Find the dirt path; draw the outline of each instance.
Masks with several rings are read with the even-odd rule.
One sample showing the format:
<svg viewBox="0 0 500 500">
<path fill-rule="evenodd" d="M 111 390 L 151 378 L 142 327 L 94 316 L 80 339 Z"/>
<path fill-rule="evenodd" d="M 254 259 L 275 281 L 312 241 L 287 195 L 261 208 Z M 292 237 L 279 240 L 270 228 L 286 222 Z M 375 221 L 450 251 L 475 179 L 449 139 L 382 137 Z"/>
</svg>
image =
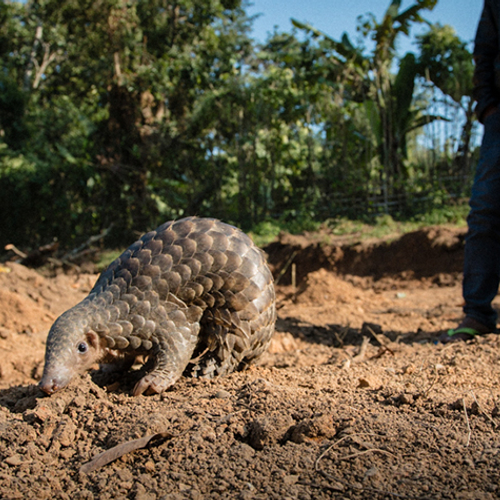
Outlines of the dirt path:
<svg viewBox="0 0 500 500">
<path fill-rule="evenodd" d="M 258 366 L 214 381 L 183 379 L 165 395 L 130 398 L 131 382 L 104 384 L 98 372 L 74 381 L 69 388 L 47 398 L 35 386 L 41 374 L 45 338 L 50 325 L 60 313 L 83 298 L 91 288 L 96 275 L 45 277 L 20 265 L 8 264 L 9 272 L 0 272 L 0 484 L 0 499 L 133 499 L 138 500 L 228 498 L 243 499 L 376 499 L 380 498 L 489 499 L 500 498 L 500 337 L 491 334 L 468 344 L 442 346 L 434 343 L 439 331 L 454 326 L 461 316 L 460 274 L 463 230 L 432 228 L 392 241 L 351 242 L 328 240 L 311 234 L 302 238 L 286 236 L 267 248 L 278 283 L 279 320 L 271 348 Z M 89 473 L 79 470 L 96 455 L 115 446 L 156 433 L 165 433 L 161 438 Z M 292 287 L 292 263 L 296 279 Z"/>
</svg>

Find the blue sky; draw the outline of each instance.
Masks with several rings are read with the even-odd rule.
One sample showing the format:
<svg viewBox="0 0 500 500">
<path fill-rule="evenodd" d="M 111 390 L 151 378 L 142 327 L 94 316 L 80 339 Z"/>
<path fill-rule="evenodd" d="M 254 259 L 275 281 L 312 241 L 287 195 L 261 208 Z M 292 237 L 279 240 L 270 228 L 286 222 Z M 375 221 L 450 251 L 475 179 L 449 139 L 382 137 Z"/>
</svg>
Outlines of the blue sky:
<svg viewBox="0 0 500 500">
<path fill-rule="evenodd" d="M 249 15 L 262 14 L 254 23 L 253 37 L 264 43 L 268 33 L 272 32 L 276 24 L 280 31 L 290 31 L 292 27 L 290 18 L 309 23 L 335 39 L 340 39 L 343 32 L 347 32 L 354 43 L 358 36 L 356 31 L 357 19 L 359 15 L 371 12 L 380 21 L 391 0 L 251 0 L 254 4 L 246 10 Z M 422 11 L 423 17 L 430 21 L 453 26 L 459 37 L 463 40 L 468 42 L 473 40 L 483 5 L 483 0 L 439 0 L 433 11 Z M 412 38 L 402 36 L 399 40 L 398 52 L 402 54 L 415 49 Z M 416 2 L 409 0 L 403 0 L 401 10 L 405 9 Z M 412 35 L 424 30 L 423 26 L 412 29 Z"/>
</svg>

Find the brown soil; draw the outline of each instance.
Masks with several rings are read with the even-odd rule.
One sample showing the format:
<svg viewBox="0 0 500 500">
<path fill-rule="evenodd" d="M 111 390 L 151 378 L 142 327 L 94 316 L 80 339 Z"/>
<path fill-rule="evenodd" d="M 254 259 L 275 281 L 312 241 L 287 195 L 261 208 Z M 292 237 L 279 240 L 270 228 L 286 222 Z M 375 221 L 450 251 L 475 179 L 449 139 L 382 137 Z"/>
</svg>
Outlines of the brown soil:
<svg viewBox="0 0 500 500">
<path fill-rule="evenodd" d="M 489 499 L 500 498 L 500 338 L 492 333 L 469 343 L 436 345 L 438 333 L 457 324 L 461 316 L 460 276 L 464 230 L 432 227 L 392 241 L 349 242 L 313 235 L 298 237 L 285 235 L 267 248 L 278 283 L 279 320 L 272 346 L 261 362 L 250 370 L 210 381 L 183 379 L 164 395 L 132 398 L 130 381 L 110 382 L 97 371 L 75 380 L 70 387 L 48 398 L 35 385 L 41 374 L 46 333 L 57 315 L 86 296 L 97 276 L 85 274 L 48 277 L 12 262 L 0 270 L 0 349 L 3 354 L 0 369 L 0 499 L 133 499 L 137 500 L 226 498 L 247 499 L 380 499 L 384 498 Z M 128 453 L 90 473 L 80 468 L 106 449 L 157 433 L 164 433 L 145 447 Z"/>
</svg>

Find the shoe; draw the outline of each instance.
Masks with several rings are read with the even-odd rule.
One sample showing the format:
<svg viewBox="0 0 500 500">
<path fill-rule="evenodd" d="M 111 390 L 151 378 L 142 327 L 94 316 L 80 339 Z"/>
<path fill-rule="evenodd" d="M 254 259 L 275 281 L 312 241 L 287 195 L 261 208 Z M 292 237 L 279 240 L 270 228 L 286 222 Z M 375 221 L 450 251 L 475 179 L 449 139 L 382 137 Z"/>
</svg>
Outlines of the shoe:
<svg viewBox="0 0 500 500">
<path fill-rule="evenodd" d="M 475 337 L 482 334 L 482 333 L 472 328 L 464 327 L 459 327 L 455 329 L 450 329 L 439 337 L 439 341 L 442 343 L 448 343 L 460 341 L 466 341 L 471 340 Z"/>
<path fill-rule="evenodd" d="M 448 343 L 460 341 L 466 341 L 474 339 L 476 336 L 485 334 L 490 332 L 490 330 L 482 324 L 470 317 L 466 317 L 456 329 L 450 329 L 442 334 L 438 339 L 439 342 L 444 343 Z"/>
</svg>

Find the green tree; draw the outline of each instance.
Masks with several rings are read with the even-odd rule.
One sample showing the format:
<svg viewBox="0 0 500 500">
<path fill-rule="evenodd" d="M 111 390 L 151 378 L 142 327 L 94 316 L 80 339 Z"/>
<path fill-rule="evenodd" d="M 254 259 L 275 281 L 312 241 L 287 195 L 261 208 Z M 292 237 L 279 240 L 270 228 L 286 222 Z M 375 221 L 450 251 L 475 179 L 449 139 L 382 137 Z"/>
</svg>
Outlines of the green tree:
<svg viewBox="0 0 500 500">
<path fill-rule="evenodd" d="M 473 128 L 475 121 L 472 96 L 473 80 L 473 59 L 466 43 L 459 39 L 451 26 L 435 24 L 430 26 L 427 32 L 417 37 L 417 43 L 420 51 L 418 59 L 418 71 L 426 80 L 430 81 L 447 96 L 451 99 L 455 106 L 461 110 L 465 118 L 458 148 L 458 155 L 456 161 L 458 172 L 464 176 L 470 172 L 471 158 L 471 141 Z"/>
<path fill-rule="evenodd" d="M 73 235 L 80 238 L 113 224 L 115 237 L 130 240 L 130 231 L 142 231 L 164 217 L 180 215 L 185 209 L 196 212 L 208 183 L 197 182 L 206 163 L 206 144 L 218 115 L 203 114 L 204 105 L 225 85 L 225 75 L 232 73 L 240 59 L 234 55 L 250 49 L 246 17 L 238 1 L 215 0 L 199 3 L 183 0 L 173 3 L 162 0 L 146 0 L 130 3 L 123 0 L 105 0 L 101 2 L 40 0 L 36 2 L 0 4 L 0 17 L 8 21 L 0 29 L 0 38 L 9 42 L 0 49 L 0 56 L 5 69 L 0 84 L 10 93 L 0 104 L 6 111 L 8 106 L 18 113 L 18 123 L 2 118 L 1 123 L 8 151 L 4 151 L 4 164 L 0 176 L 16 181 L 2 183 L 3 194 L 24 214 L 27 225 L 38 228 L 41 233 L 25 233 L 23 238 L 34 243 L 54 233 L 67 242 Z M 21 147 L 24 136 L 22 160 L 14 175 L 12 159 L 16 147 Z M 29 204 L 19 193 L 28 191 L 29 185 L 42 196 L 30 198 Z M 12 229 L 19 225 L 19 219 L 12 218 Z M 46 196 L 55 199 L 54 206 Z"/>
<path fill-rule="evenodd" d="M 362 103 L 371 126 L 371 133 L 377 145 L 379 159 L 382 167 L 381 175 L 382 189 L 388 204 L 388 196 L 394 192 L 404 193 L 403 187 L 408 177 L 405 163 L 407 156 L 407 134 L 442 116 L 425 116 L 423 109 L 414 108 L 413 93 L 418 70 L 415 57 L 411 52 L 405 55 L 400 63 L 396 75 L 393 71 L 396 55 L 396 40 L 401 35 L 408 35 L 411 26 L 416 23 L 422 23 L 421 11 L 433 9 L 438 0 L 419 0 L 404 11 L 400 11 L 401 0 L 393 0 L 379 23 L 372 14 L 362 20 L 360 27 L 362 34 L 373 41 L 375 45 L 371 53 L 364 55 L 362 47 L 355 47 L 345 33 L 339 42 L 310 26 L 293 20 L 294 25 L 314 35 L 322 37 L 339 56 L 332 62 L 337 65 L 339 59 L 349 66 L 349 78 L 345 80 L 349 85 L 350 99 Z"/>
<path fill-rule="evenodd" d="M 437 0 L 421 0 L 400 12 L 400 1 L 392 1 L 381 22 L 368 15 L 359 28 L 372 49 L 353 45 L 346 34 L 338 42 L 310 26 L 295 22 L 307 35 L 299 39 L 296 33 L 273 33 L 262 47 L 248 37 L 251 23 L 240 0 L 209 0 L 205 2 L 154 0 L 101 0 L 35 0 L 24 3 L 0 1 L 0 210 L 8 215 L 3 222 L 0 242 L 34 246 L 58 237 L 65 246 L 74 245 L 113 225 L 112 244 L 118 244 L 168 218 L 191 214 L 216 216 L 247 228 L 270 217 L 304 221 L 323 219 L 339 213 L 353 215 L 379 210 L 378 199 L 371 205 L 370 197 L 384 195 L 387 210 L 390 196 L 411 193 L 410 181 L 426 175 L 414 168 L 408 153 L 417 129 L 439 117 L 430 115 L 415 86 L 421 67 L 428 65 L 428 79 L 468 107 L 466 91 L 452 79 L 468 56 L 450 36 L 437 33 L 423 40 L 419 57 L 409 54 L 398 60 L 395 50 L 396 39 L 422 20 L 420 12 L 433 7 Z M 449 47 L 442 61 L 433 46 Z M 464 130 L 463 150 L 469 148 Z"/>
</svg>

